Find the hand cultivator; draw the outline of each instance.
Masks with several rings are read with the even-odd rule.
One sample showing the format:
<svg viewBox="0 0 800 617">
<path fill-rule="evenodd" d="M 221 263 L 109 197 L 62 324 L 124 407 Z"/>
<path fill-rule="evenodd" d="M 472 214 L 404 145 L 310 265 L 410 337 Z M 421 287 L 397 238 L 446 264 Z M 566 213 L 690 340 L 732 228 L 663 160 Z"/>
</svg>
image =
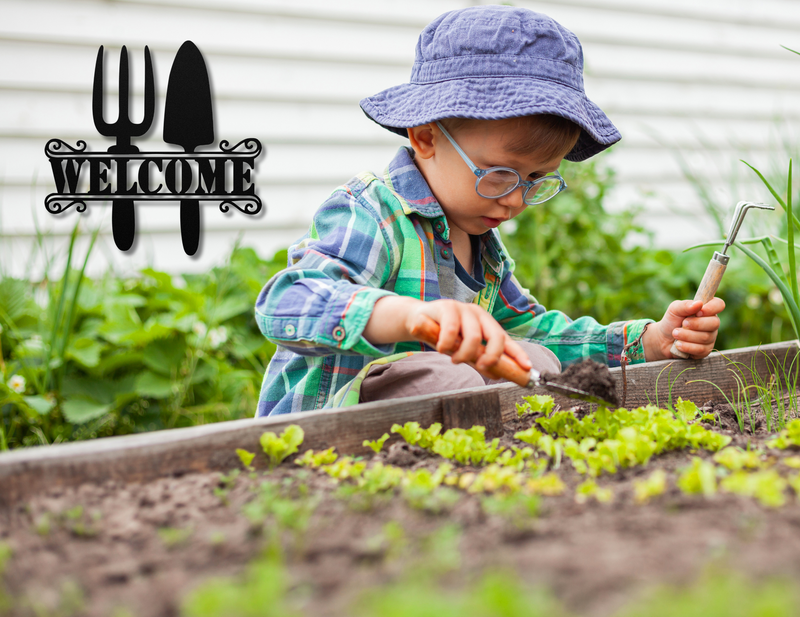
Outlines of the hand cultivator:
<svg viewBox="0 0 800 617">
<path fill-rule="evenodd" d="M 700 300 L 705 304 L 714 298 L 730 258 L 726 253 L 728 249 L 734 242 L 747 211 L 752 208 L 774 210 L 774 207 L 765 204 L 740 201 L 735 208 L 733 220 L 729 229 L 722 253 L 715 251 L 694 298 L 695 301 Z M 675 357 L 687 359 L 688 355 L 680 351 L 673 343 L 670 353 Z"/>
</svg>

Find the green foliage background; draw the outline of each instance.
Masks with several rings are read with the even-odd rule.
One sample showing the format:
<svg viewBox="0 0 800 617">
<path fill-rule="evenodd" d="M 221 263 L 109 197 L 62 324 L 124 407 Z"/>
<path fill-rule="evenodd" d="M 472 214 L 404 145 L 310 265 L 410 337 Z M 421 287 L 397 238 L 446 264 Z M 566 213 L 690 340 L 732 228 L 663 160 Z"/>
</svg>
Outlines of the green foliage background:
<svg viewBox="0 0 800 617">
<path fill-rule="evenodd" d="M 65 272 L 40 282 L 0 277 L 0 449 L 125 434 L 249 417 L 255 413 L 261 381 L 275 347 L 260 334 L 252 314 L 256 296 L 270 277 L 286 265 L 286 250 L 264 260 L 251 248 L 235 247 L 226 263 L 206 274 L 175 276 L 147 268 L 137 277 L 121 279 L 110 273 L 95 281 L 84 276 L 86 254 L 81 268 L 73 267 L 75 233 Z M 713 248 L 684 253 L 653 248 L 650 238 L 636 219 L 636 208 L 612 214 L 605 207 L 615 176 L 601 157 L 593 162 L 561 165 L 570 190 L 516 218 L 517 228 L 503 237 L 517 265 L 517 277 L 544 305 L 576 317 L 588 314 L 602 323 L 646 317 L 660 319 L 671 300 L 693 297 Z M 717 347 L 727 349 L 794 338 L 788 317 L 768 278 L 745 256 L 734 254 L 719 293 L 727 303 Z"/>
</svg>

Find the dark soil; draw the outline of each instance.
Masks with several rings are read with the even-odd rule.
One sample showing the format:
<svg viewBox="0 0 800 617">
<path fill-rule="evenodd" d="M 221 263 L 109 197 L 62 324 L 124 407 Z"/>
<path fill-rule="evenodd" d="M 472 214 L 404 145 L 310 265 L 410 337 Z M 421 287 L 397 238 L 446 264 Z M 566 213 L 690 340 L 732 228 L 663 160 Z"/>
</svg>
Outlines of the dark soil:
<svg viewBox="0 0 800 617">
<path fill-rule="evenodd" d="M 549 387 L 557 387 L 561 385 L 582 391 L 599 399 L 607 401 L 613 406 L 619 406 L 619 401 L 616 389 L 616 383 L 607 366 L 589 359 L 571 365 L 561 373 L 543 373 L 540 380 Z"/>
<path fill-rule="evenodd" d="M 478 496 L 465 494 L 447 514 L 433 515 L 409 508 L 399 496 L 375 502 L 369 511 L 353 510 L 353 503 L 334 495 L 336 483 L 321 472 L 303 470 L 288 461 L 269 474 L 243 474 L 227 481 L 215 473 L 162 479 L 145 484 L 106 484 L 51 491 L 0 515 L 0 539 L 14 550 L 3 580 L 15 603 L 11 615 L 60 614 L 66 597 L 83 596 L 76 614 L 95 616 L 128 615 L 147 617 L 179 615 L 182 598 L 213 576 L 237 574 L 264 549 L 269 530 L 253 526 L 241 512 L 265 478 L 293 487 L 304 485 L 321 499 L 304 534 L 284 534 L 286 561 L 294 592 L 302 598 L 306 616 L 349 616 L 354 601 L 367 588 L 388 583 L 413 564 L 427 538 L 445 525 L 457 524 L 462 531 L 455 585 L 479 573 L 507 567 L 516 571 L 524 583 L 546 585 L 572 610 L 591 617 L 608 616 L 655 583 L 689 583 L 711 563 L 721 562 L 754 578 L 778 575 L 800 578 L 800 507 L 795 501 L 777 510 L 765 509 L 754 500 L 721 494 L 708 498 L 682 495 L 675 487 L 677 472 L 694 455 L 709 457 L 709 453 L 681 451 L 656 457 L 646 466 L 599 478 L 599 485 L 612 488 L 615 496 L 612 504 L 575 503 L 574 488 L 583 480 L 566 461 L 558 471 L 568 488 L 562 496 L 543 498 L 541 515 L 521 525 L 484 513 Z M 413 469 L 437 467 L 443 460 L 418 448 L 395 445 L 374 458 Z M 633 504 L 633 481 L 658 468 L 668 472 L 668 492 L 645 505 Z M 722 424 L 714 429 L 734 436 L 736 445 L 762 446 L 767 434 L 741 435 L 726 406 L 713 406 Z M 382 538 L 388 521 L 404 529 L 406 550 L 395 553 Z M 514 432 L 530 427 L 531 417 L 507 423 L 501 443 L 523 445 L 513 439 Z M 777 458 L 797 453 L 775 452 Z"/>
</svg>

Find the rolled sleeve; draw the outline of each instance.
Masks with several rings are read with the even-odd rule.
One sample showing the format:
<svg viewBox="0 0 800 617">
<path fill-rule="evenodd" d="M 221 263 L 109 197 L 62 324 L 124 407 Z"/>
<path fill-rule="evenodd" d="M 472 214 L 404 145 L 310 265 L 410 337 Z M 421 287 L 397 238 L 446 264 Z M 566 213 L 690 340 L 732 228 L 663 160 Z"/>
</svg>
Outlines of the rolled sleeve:
<svg viewBox="0 0 800 617">
<path fill-rule="evenodd" d="M 263 288 L 257 300 L 255 310 L 256 320 L 261 331 L 271 341 L 301 355 L 349 354 L 379 357 L 394 353 L 395 344 L 373 345 L 363 337 L 363 333 L 376 302 L 383 297 L 396 294 L 390 290 L 381 288 L 391 276 L 392 266 L 391 257 L 377 214 L 347 190 L 337 190 L 318 211 L 309 234 L 289 250 L 289 267 L 274 276 Z"/>
</svg>

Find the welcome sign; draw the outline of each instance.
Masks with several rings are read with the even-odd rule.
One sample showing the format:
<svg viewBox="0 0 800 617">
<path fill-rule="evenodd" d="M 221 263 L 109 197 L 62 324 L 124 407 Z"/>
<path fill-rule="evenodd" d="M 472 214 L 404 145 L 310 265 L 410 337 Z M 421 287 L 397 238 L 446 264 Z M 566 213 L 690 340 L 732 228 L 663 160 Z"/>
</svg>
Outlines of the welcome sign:
<svg viewBox="0 0 800 617">
<path fill-rule="evenodd" d="M 51 214 L 59 214 L 75 206 L 78 212 L 86 211 L 88 202 L 112 202 L 112 232 L 116 246 L 122 251 L 130 250 L 135 236 L 135 202 L 180 202 L 181 238 L 186 255 L 194 255 L 198 249 L 200 230 L 200 205 L 204 202 L 218 202 L 221 212 L 229 212 L 231 205 L 247 215 L 256 215 L 262 210 L 262 203 L 256 192 L 253 174 L 256 160 L 262 152 L 261 142 L 254 138 L 247 138 L 231 146 L 227 140 L 220 141 L 218 151 L 194 151 L 200 146 L 214 144 L 214 128 L 212 100 L 207 69 L 201 53 L 195 44 L 187 40 L 178 51 L 170 72 L 164 114 L 163 140 L 182 147 L 184 151 L 142 152 L 131 142 L 133 138 L 143 136 L 151 129 L 155 113 L 155 86 L 149 49 L 145 47 L 144 117 L 140 123 L 131 122 L 129 111 L 128 60 L 126 46 L 122 47 L 120 58 L 118 118 L 114 123 L 106 121 L 103 107 L 103 46 L 99 48 L 95 68 L 92 96 L 92 113 L 95 126 L 101 135 L 115 138 L 115 143 L 105 152 L 88 152 L 86 142 L 80 139 L 74 147 L 60 139 L 50 139 L 44 148 L 52 169 L 56 190 L 45 198 L 45 207 Z"/>
</svg>

